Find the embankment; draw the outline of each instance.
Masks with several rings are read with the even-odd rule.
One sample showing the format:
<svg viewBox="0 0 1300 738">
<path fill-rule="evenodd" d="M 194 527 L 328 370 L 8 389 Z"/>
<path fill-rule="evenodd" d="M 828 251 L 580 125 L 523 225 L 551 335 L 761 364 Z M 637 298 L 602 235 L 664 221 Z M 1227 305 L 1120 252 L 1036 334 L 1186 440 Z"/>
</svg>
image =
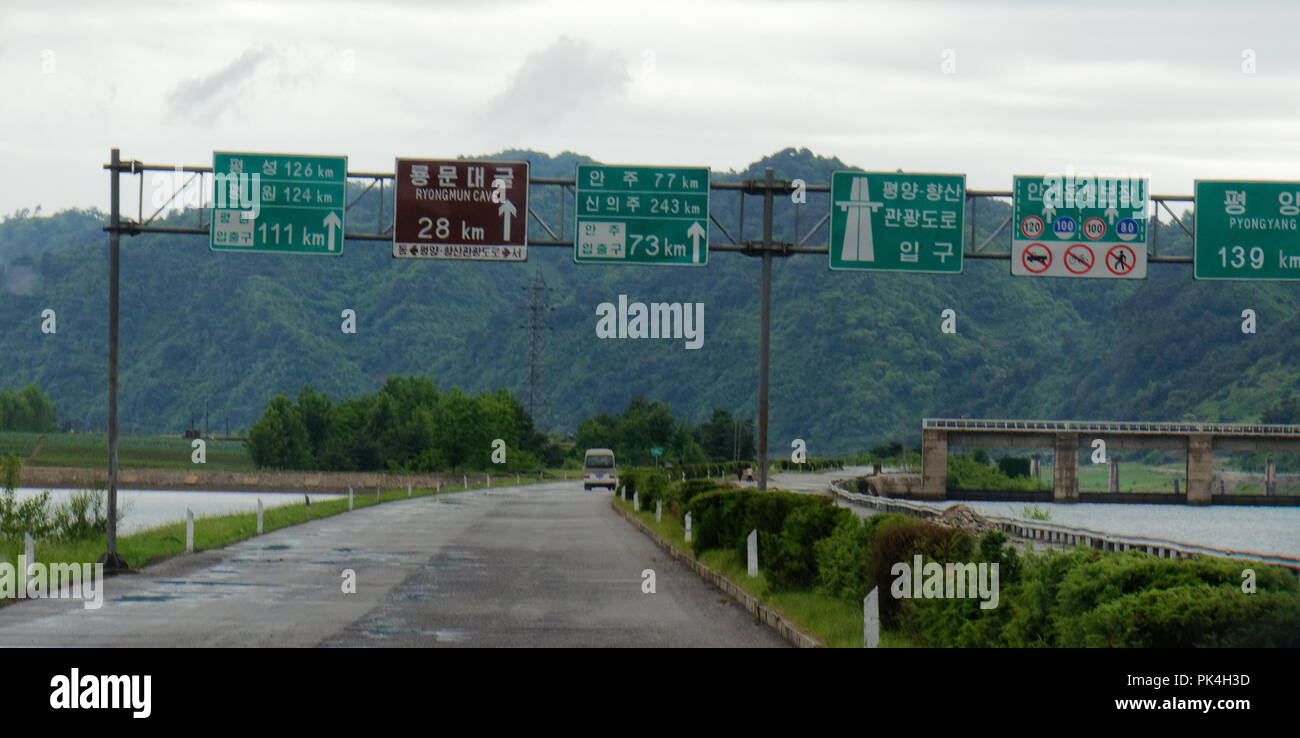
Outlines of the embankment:
<svg viewBox="0 0 1300 738">
<path fill-rule="evenodd" d="M 429 489 L 460 485 L 464 480 L 464 474 L 398 474 L 367 472 L 218 471 L 150 469 L 120 469 L 119 474 L 119 489 L 138 490 L 260 491 L 289 492 L 346 493 L 351 486 L 355 491 L 381 489 L 399 489 L 409 484 L 415 488 Z M 93 488 L 106 486 L 107 470 L 58 467 L 23 467 L 19 485 L 30 488 Z M 484 483 L 487 473 L 468 474 L 470 483 Z M 502 472 L 496 479 L 514 478 L 514 474 Z M 536 478 L 536 473 L 522 475 L 525 481 Z"/>
</svg>

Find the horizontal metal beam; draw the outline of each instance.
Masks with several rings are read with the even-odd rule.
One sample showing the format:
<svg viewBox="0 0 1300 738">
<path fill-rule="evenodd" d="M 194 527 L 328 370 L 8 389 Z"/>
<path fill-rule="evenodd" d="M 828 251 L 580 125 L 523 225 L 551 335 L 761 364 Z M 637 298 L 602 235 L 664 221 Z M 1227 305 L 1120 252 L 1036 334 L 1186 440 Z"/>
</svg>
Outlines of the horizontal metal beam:
<svg viewBox="0 0 1300 738">
<path fill-rule="evenodd" d="M 710 220 L 731 243 L 708 244 L 707 248 L 712 251 L 761 255 L 766 250 L 775 255 L 787 256 L 792 254 L 829 255 L 829 246 L 804 246 L 805 242 L 824 226 L 830 214 L 825 215 L 798 243 L 776 243 L 765 249 L 758 241 L 736 241 L 710 212 Z M 790 194 L 796 191 L 792 180 L 780 180 L 769 184 L 761 179 L 731 182 L 709 182 L 710 190 L 736 191 L 746 194 L 761 194 L 769 189 L 782 194 Z M 153 164 L 133 160 L 122 162 L 115 167 L 110 163 L 104 165 L 104 169 L 139 175 L 148 171 L 179 171 L 198 174 L 213 173 L 211 166 Z M 119 234 L 134 235 L 153 233 L 206 235 L 210 227 L 154 226 L 151 219 L 144 224 L 124 222 L 118 230 Z M 535 241 L 527 245 L 536 247 L 573 248 L 574 241 L 555 237 L 555 232 L 546 226 L 537 212 L 531 212 L 552 238 Z M 394 179 L 396 174 L 389 172 L 350 171 L 345 174 L 348 179 L 369 181 L 367 192 L 374 187 L 376 181 Z M 576 184 L 575 177 L 529 177 L 529 185 L 563 186 L 571 191 Z M 347 233 L 344 240 L 359 241 L 392 242 L 390 225 L 379 233 Z M 1013 193 L 1008 190 L 968 190 L 965 194 L 968 200 L 991 197 L 1010 198 Z M 963 258 L 1006 260 L 1012 258 L 1010 253 L 986 253 L 978 250 L 963 252 Z M 1192 256 L 1159 256 L 1150 254 L 1148 262 L 1193 264 Z M 1194 201 L 1194 195 L 1152 195 L 1151 201 Z M 803 191 L 830 193 L 830 184 L 804 184 Z M 1006 226 L 1005 222 L 993 235 L 985 239 L 979 248 L 985 248 Z M 113 229 L 107 225 L 104 230 L 111 233 Z"/>
<path fill-rule="evenodd" d="M 1010 434 L 1023 433 L 1064 432 L 1076 433 L 1182 435 L 1196 433 L 1244 437 L 1249 436 L 1295 438 L 1300 439 L 1300 424 L 1257 424 L 1106 421 L 987 419 L 958 419 L 924 418 L 921 427 L 928 430 L 993 432 Z"/>
<path fill-rule="evenodd" d="M 167 226 L 141 226 L 131 223 L 124 223 L 118 231 L 123 234 L 130 235 L 157 233 L 206 235 L 211 231 L 207 228 Z M 796 246 L 788 243 L 773 244 L 772 252 L 777 255 L 800 254 L 829 255 L 829 247 Z M 709 251 L 762 254 L 762 244 L 747 242 L 736 244 L 720 243 L 707 245 Z M 368 234 L 364 233 L 347 233 L 344 240 L 361 241 L 393 241 L 391 233 Z M 574 248 L 573 240 L 551 240 L 529 241 L 528 247 L 553 247 Z M 1010 260 L 1010 253 L 1001 253 L 963 252 L 963 258 Z M 1193 263 L 1193 256 L 1152 257 L 1147 258 L 1150 263 Z M 112 232 L 111 226 L 103 226 L 104 232 Z"/>
</svg>

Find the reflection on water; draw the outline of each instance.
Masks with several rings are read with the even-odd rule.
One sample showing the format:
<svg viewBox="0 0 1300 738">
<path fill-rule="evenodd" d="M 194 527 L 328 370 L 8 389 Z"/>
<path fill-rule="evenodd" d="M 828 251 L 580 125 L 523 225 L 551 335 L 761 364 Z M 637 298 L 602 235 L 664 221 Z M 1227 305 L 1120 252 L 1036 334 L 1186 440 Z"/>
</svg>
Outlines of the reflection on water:
<svg viewBox="0 0 1300 738">
<path fill-rule="evenodd" d="M 151 491 L 118 490 L 120 516 L 118 530 L 120 535 L 185 520 L 187 508 L 193 511 L 196 517 L 252 512 L 256 512 L 257 500 L 262 498 L 264 509 L 303 502 L 304 494 L 271 492 Z M 51 494 L 51 506 L 66 501 L 73 489 L 52 489 Z M 309 497 L 314 501 L 340 498 L 344 495 L 312 493 Z M 20 500 L 44 491 L 22 487 L 17 492 Z"/>
</svg>

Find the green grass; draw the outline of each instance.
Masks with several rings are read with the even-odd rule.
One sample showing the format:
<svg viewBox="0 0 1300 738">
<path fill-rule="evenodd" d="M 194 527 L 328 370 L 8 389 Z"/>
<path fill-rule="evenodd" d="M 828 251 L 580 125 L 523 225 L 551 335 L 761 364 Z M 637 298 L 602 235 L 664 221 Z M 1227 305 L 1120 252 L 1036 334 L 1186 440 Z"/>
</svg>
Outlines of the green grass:
<svg viewBox="0 0 1300 738">
<path fill-rule="evenodd" d="M 1262 496 L 1266 494 L 1266 490 L 1263 484 L 1246 483 L 1229 490 L 1228 495 L 1258 495 Z M 1277 490 L 1277 494 L 1300 494 L 1300 487 L 1292 486 L 1283 486 L 1279 483 Z M 1213 489 L 1214 493 L 1218 494 L 1218 485 L 1216 483 Z"/>
<path fill-rule="evenodd" d="M 746 591 L 777 610 L 833 648 L 861 648 L 863 644 L 863 616 L 861 603 L 842 600 L 811 591 L 794 591 L 772 592 L 761 568 L 758 577 L 748 577 L 746 564 L 735 550 L 717 549 L 703 552 L 699 559 L 702 563 L 722 573 Z M 690 553 L 684 539 L 684 522 L 665 511 L 663 522 L 655 522 L 654 511 L 633 513 L 677 549 Z M 901 634 L 881 630 L 881 647 L 913 647 L 917 645 Z M 631 513 L 632 503 L 615 497 L 614 501 Z"/>
<path fill-rule="evenodd" d="M 1136 462 L 1128 462 L 1120 461 L 1119 466 L 1120 492 L 1162 492 L 1173 493 L 1174 479 L 1178 479 L 1179 491 L 1185 493 L 1187 488 L 1185 472 L 1181 465 L 1167 465 L 1156 467 Z M 1078 474 L 1079 490 L 1099 493 L 1109 491 L 1109 464 L 1080 463 Z M 1179 472 L 1175 474 L 1157 472 L 1157 468 Z"/>
<path fill-rule="evenodd" d="M 168 469 L 258 472 L 242 440 L 205 439 L 206 463 L 201 465 L 192 463 L 192 442 L 177 436 L 155 435 L 122 435 L 119 439 L 118 468 L 131 470 Z M 22 457 L 24 466 L 107 469 L 107 433 L 34 433 L 0 432 L 0 456 L 12 452 Z M 471 479 L 476 476 L 482 481 L 484 474 L 492 473 L 494 487 L 514 483 L 514 473 L 487 471 L 470 472 Z M 555 469 L 546 471 L 546 479 L 561 480 L 564 472 L 568 470 L 571 481 L 580 470 Z M 45 439 L 35 459 L 29 458 L 43 434 Z M 521 472 L 521 482 L 528 482 L 531 474 Z M 536 481 L 536 471 L 530 477 Z"/>
<path fill-rule="evenodd" d="M 42 434 L 36 433 L 14 432 L 0 432 L 0 457 L 12 453 L 24 458 L 29 456 Z"/>
<path fill-rule="evenodd" d="M 118 464 L 121 469 L 188 469 L 199 468 L 218 471 L 255 471 L 256 469 L 241 440 L 205 439 L 206 464 L 196 465 L 191 460 L 192 442 L 177 436 L 147 435 L 124 435 L 119 438 Z M 30 458 L 41 434 L 5 432 L 0 434 L 0 456 L 9 451 L 23 457 L 23 465 L 37 467 L 107 468 L 107 433 L 48 433 L 35 459 Z"/>
</svg>

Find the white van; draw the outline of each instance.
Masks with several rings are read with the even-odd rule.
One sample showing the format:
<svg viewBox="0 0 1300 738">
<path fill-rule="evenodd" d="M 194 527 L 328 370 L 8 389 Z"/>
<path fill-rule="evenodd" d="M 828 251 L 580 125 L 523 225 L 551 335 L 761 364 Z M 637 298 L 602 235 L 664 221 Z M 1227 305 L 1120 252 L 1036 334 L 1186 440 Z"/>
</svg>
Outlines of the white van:
<svg viewBox="0 0 1300 738">
<path fill-rule="evenodd" d="M 584 490 L 589 490 L 593 487 L 606 487 L 611 490 L 617 489 L 617 476 L 614 453 L 611 449 L 595 448 L 586 450 L 583 467 L 583 482 Z"/>
</svg>

